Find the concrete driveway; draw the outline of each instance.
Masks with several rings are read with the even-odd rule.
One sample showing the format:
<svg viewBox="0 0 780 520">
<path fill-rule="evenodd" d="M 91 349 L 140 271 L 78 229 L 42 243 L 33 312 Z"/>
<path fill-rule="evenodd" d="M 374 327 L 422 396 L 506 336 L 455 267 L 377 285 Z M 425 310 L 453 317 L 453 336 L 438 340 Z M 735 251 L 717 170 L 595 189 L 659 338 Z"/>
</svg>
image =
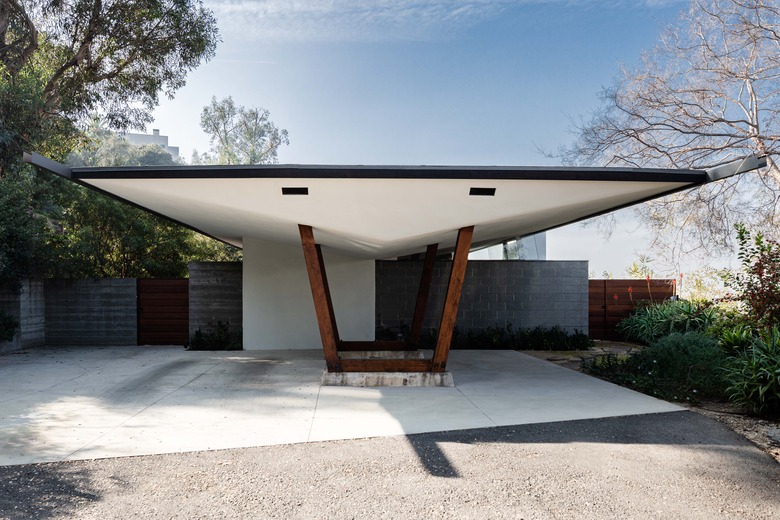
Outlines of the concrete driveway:
<svg viewBox="0 0 780 520">
<path fill-rule="evenodd" d="M 202 353 L 155 347 L 129 348 L 38 349 L 0 357 L 0 495 L 0 520 L 87 518 L 104 520 L 134 518 L 309 519 L 313 518 L 582 519 L 625 518 L 671 519 L 776 519 L 780 510 L 780 465 L 722 424 L 699 415 L 514 351 L 454 351 L 450 364 L 457 388 L 320 388 L 323 361 L 317 351 Z M 25 465 L 34 461 L 65 461 Z"/>
<path fill-rule="evenodd" d="M 380 388 L 320 387 L 320 379 L 324 366 L 321 351 L 290 351 L 188 352 L 179 347 L 84 347 L 78 348 L 35 349 L 0 356 L 0 465 L 235 448 L 432 432 L 679 411 L 679 407 L 513 351 L 452 351 L 449 365 L 457 388 Z"/>
</svg>

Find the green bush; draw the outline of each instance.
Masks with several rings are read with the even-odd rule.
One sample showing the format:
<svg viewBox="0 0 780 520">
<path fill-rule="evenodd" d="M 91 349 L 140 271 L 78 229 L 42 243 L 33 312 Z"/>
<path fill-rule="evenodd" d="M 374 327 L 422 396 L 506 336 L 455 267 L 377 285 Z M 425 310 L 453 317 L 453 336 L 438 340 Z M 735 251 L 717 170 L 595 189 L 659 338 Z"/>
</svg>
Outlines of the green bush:
<svg viewBox="0 0 780 520">
<path fill-rule="evenodd" d="M 13 316 L 1 310 L 0 311 L 0 341 L 12 341 L 19 326 L 19 321 Z"/>
<path fill-rule="evenodd" d="M 726 364 L 724 370 L 728 385 L 727 392 L 730 399 L 735 403 L 749 407 L 752 412 L 761 415 L 780 416 L 780 330 L 775 326 L 770 332 L 766 332 L 754 340 L 750 348 L 744 350 Z"/>
<path fill-rule="evenodd" d="M 718 340 L 720 345 L 727 354 L 738 354 L 750 348 L 755 339 L 755 334 L 753 330 L 749 325 L 739 324 L 730 329 L 724 329 L 716 339 Z"/>
<path fill-rule="evenodd" d="M 617 329 L 628 341 L 635 341 L 648 345 L 669 334 L 676 333 L 703 332 L 715 321 L 718 312 L 707 302 L 693 302 L 685 300 L 668 301 L 658 303 L 650 303 L 637 307 L 630 316 L 618 323 Z"/>
<path fill-rule="evenodd" d="M 727 357 L 715 340 L 697 332 L 673 333 L 660 339 L 648 347 L 636 351 L 624 357 L 608 354 L 583 361 L 583 369 L 589 373 L 621 385 L 630 387 L 647 394 L 662 398 L 680 401 L 696 401 L 701 398 L 722 398 L 725 394 L 726 380 L 721 368 L 726 363 Z"/>
<path fill-rule="evenodd" d="M 738 302 L 723 302 L 713 307 L 715 310 L 715 318 L 713 322 L 706 330 L 705 334 L 717 340 L 727 354 L 735 354 L 747 348 L 751 345 L 756 333 L 748 316 L 742 311 Z"/>
<path fill-rule="evenodd" d="M 186 346 L 187 350 L 196 350 L 200 351 L 217 350 L 243 350 L 242 332 L 239 328 L 239 331 L 231 330 L 229 324 L 218 320 L 217 323 L 209 323 L 206 333 L 199 328 L 191 338 L 189 342 Z"/>
<path fill-rule="evenodd" d="M 756 328 L 763 329 L 769 331 L 780 322 L 780 244 L 776 241 L 765 239 L 761 233 L 756 233 L 754 237 L 742 223 L 735 225 L 739 245 L 738 256 L 742 265 L 740 271 L 736 273 L 728 273 L 725 277 L 725 281 L 728 286 L 736 290 L 741 300 L 746 306 L 748 315 Z"/>
<path fill-rule="evenodd" d="M 593 342 L 587 335 L 577 331 L 570 333 L 557 326 L 547 328 L 539 326 L 532 329 L 515 329 L 510 323 L 503 327 L 497 325 L 484 329 L 468 330 L 463 334 L 456 328 L 454 332 L 451 347 L 457 349 L 498 349 L 541 350 L 558 350 L 562 351 L 587 350 L 593 346 Z M 433 329 L 428 336 L 422 342 L 424 346 L 431 347 L 435 345 L 437 332 Z"/>
</svg>

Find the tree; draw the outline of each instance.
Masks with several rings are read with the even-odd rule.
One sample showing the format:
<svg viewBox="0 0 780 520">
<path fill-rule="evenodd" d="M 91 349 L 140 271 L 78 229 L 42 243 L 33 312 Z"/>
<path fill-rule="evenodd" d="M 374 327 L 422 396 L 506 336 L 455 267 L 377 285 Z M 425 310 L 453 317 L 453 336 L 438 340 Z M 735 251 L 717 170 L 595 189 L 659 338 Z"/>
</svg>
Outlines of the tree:
<svg viewBox="0 0 780 520">
<path fill-rule="evenodd" d="M 32 244 L 50 245 L 61 239 L 57 226 L 71 188 L 61 179 L 39 174 L 21 162 L 23 151 L 36 151 L 62 161 L 72 149 L 85 142 L 83 131 L 90 113 L 99 112 L 110 128 L 141 127 L 151 120 L 151 110 L 157 105 L 160 93 L 170 96 L 183 85 L 188 72 L 213 56 L 218 38 L 216 21 L 211 11 L 204 9 L 201 0 L 0 0 L 0 193 L 15 193 L 11 209 L 0 216 L 0 234 L 29 233 L 23 241 L 29 248 L 30 262 L 18 262 L 9 273 L 16 277 L 43 276 L 56 259 L 51 247 L 37 247 Z M 42 225 L 26 232 L 12 217 L 27 214 L 31 221 Z M 0 244 L 0 258 L 12 258 L 21 253 L 6 241 Z"/>
<path fill-rule="evenodd" d="M 49 0 L 38 1 L 0 0 L 0 81 L 13 92 L 21 86 L 28 95 L 28 105 L 16 107 L 34 127 L 53 125 L 69 132 L 90 114 L 98 110 L 110 128 L 141 127 L 151 120 L 151 110 L 157 105 L 160 91 L 169 96 L 183 85 L 188 72 L 213 56 L 218 37 L 215 18 L 211 12 L 203 8 L 200 0 L 73 0 L 69 1 Z M 16 158 L 26 146 L 39 144 L 28 140 L 29 127 L 7 124 L 23 120 L 4 110 L 1 114 L 7 132 L 0 155 Z M 53 137 L 53 127 L 39 137 Z"/>
<path fill-rule="evenodd" d="M 677 24 L 666 30 L 657 46 L 642 56 L 641 65 L 634 69 L 623 68 L 613 86 L 602 91 L 602 107 L 588 120 L 578 125 L 578 138 L 574 144 L 559 151 L 558 156 L 568 163 L 705 169 L 750 154 L 768 154 L 768 164 L 766 168 L 657 200 L 638 207 L 638 217 L 649 225 L 655 236 L 653 249 L 668 259 L 695 251 L 711 254 L 733 251 L 730 229 L 738 220 L 775 236 L 780 219 L 780 171 L 773 157 L 780 149 L 780 5 L 776 0 L 694 0 Z"/>
<path fill-rule="evenodd" d="M 0 286 L 18 288 L 20 280 L 31 275 L 46 274 L 54 260 L 51 255 L 40 253 L 48 249 L 52 234 L 47 220 L 30 209 L 34 203 L 34 187 L 29 179 L 15 177 L 3 180 L 0 188 Z"/>
<path fill-rule="evenodd" d="M 643 254 L 638 254 L 636 259 L 625 270 L 627 278 L 636 279 L 655 278 L 655 272 L 652 267 L 654 259 L 647 255 Z"/>
<path fill-rule="evenodd" d="M 210 137 L 211 153 L 200 156 L 193 154 L 194 162 L 202 162 L 216 164 L 262 164 L 278 162 L 277 149 L 283 144 L 289 144 L 288 133 L 285 129 L 279 130 L 270 119 L 270 112 L 262 108 L 247 108 L 235 105 L 231 96 L 219 101 L 212 96 L 211 104 L 203 108 L 201 116 L 201 127 Z"/>
<path fill-rule="evenodd" d="M 62 241 L 59 245 L 60 266 L 67 266 L 57 274 L 61 276 L 88 277 L 152 277 L 169 278 L 186 276 L 188 261 L 235 259 L 240 256 L 233 247 L 199 235 L 185 227 L 143 210 L 85 188 L 75 187 L 69 196 L 69 203 L 60 222 Z M 134 146 L 112 132 L 100 127 L 97 120 L 88 133 L 90 145 L 70 155 L 67 161 L 74 166 L 163 166 L 176 164 L 171 155 L 156 145 Z"/>
</svg>

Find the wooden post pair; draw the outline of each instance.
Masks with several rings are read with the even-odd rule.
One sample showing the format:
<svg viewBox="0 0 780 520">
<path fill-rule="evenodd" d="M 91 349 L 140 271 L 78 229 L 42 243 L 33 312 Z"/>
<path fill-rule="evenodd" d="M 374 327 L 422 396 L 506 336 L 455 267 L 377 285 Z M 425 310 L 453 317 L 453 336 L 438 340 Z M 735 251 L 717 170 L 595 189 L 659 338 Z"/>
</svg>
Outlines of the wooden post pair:
<svg viewBox="0 0 780 520">
<path fill-rule="evenodd" d="M 340 359 L 338 352 L 342 350 L 405 350 L 419 345 L 424 318 L 438 245 L 432 244 L 427 247 L 421 280 L 408 344 L 396 342 L 345 342 L 340 339 L 333 309 L 321 248 L 315 241 L 312 226 L 299 225 L 299 229 L 327 368 L 328 372 L 441 372 L 445 370 L 457 314 L 473 231 L 473 226 L 461 228 L 458 234 L 452 266 L 434 354 L 431 360 L 409 359 Z"/>
</svg>

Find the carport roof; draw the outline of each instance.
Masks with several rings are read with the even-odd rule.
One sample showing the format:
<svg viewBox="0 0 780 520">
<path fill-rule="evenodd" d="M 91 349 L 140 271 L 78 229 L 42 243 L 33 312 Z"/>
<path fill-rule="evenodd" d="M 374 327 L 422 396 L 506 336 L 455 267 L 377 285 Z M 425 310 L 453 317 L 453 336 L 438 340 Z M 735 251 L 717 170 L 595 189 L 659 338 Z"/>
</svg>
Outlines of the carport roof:
<svg viewBox="0 0 780 520">
<path fill-rule="evenodd" d="M 423 251 L 428 244 L 440 243 L 440 251 L 453 248 L 457 229 L 474 225 L 474 249 L 554 228 L 762 166 L 761 158 L 752 157 L 712 170 L 482 166 L 357 166 L 279 165 L 71 168 L 36 154 L 25 155 L 27 161 L 88 187 L 109 194 L 179 222 L 208 235 L 239 246 L 248 238 L 295 245 L 300 245 L 299 224 L 313 226 L 319 245 L 345 254 L 369 258 L 389 258 Z"/>
</svg>

